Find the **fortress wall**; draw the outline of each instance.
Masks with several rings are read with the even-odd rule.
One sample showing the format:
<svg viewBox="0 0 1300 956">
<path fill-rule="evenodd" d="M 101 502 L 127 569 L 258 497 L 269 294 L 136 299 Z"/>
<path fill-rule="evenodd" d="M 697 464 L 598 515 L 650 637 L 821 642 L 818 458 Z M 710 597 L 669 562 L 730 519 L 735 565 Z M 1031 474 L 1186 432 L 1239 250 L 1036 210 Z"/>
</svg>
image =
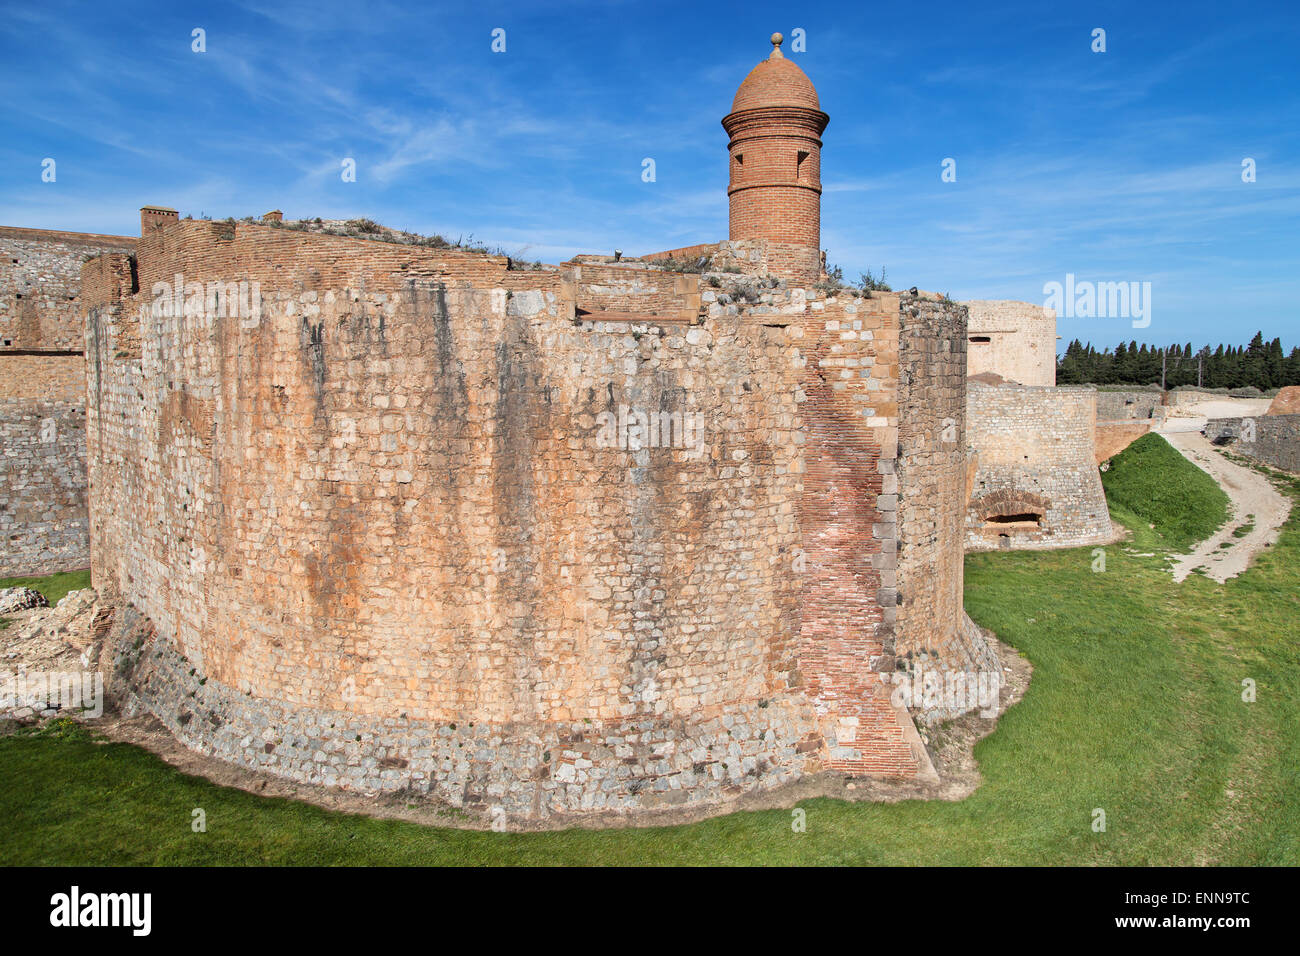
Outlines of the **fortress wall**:
<svg viewBox="0 0 1300 956">
<path fill-rule="evenodd" d="M 969 309 L 968 336 L 968 374 L 994 373 L 1011 382 L 1029 386 L 1051 386 L 1055 384 L 1056 353 L 1056 318 L 1054 310 L 1028 303 L 1005 300 L 974 300 L 964 303 Z"/>
<path fill-rule="evenodd" d="M 79 322 L 80 269 L 84 259 L 108 251 L 133 251 L 135 240 L 128 237 L 106 236 L 0 226 L 0 349 L 81 350 L 83 342 L 83 332 Z"/>
<path fill-rule="evenodd" d="M 79 354 L 17 354 L 0 352 L 0 577 L 40 575 L 83 568 L 89 565 L 89 549 L 86 494 L 87 483 L 85 433 L 85 359 Z"/>
<path fill-rule="evenodd" d="M 695 802 L 797 776 L 821 747 L 817 718 L 799 684 L 801 582 L 788 569 L 801 543 L 802 466 L 789 330 L 720 316 L 701 329 L 573 322 L 557 275 L 507 272 L 501 262 L 254 226 L 180 222 L 141 240 L 140 294 L 89 309 L 91 501 L 95 587 L 135 606 L 158 631 L 157 649 L 136 659 L 135 696 L 190 745 L 302 779 L 365 789 L 428 789 L 455 803 L 490 801 L 527 816 L 583 809 Z M 179 271 L 190 281 L 261 281 L 260 317 L 144 316 L 138 353 L 124 347 L 152 285 Z M 668 447 L 634 447 L 639 414 L 669 413 Z M 703 434 L 671 428 L 673 415 L 697 415 Z"/>
<path fill-rule="evenodd" d="M 110 250 L 131 250 L 134 239 L 0 226 L 0 543 L 0 576 L 40 575 L 81 568 L 88 564 L 85 426 L 84 333 L 79 319 L 80 269 L 84 258 Z"/>
<path fill-rule="evenodd" d="M 1207 422 L 1204 433 L 1213 442 L 1224 445 L 1228 451 L 1248 457 L 1284 471 L 1300 474 L 1300 414 L 1269 414 L 1244 418 L 1212 419 Z"/>
<path fill-rule="evenodd" d="M 53 390 L 48 398 L 0 395 L 0 543 L 0 577 L 43 575 L 86 567 L 89 563 L 86 487 L 85 407 L 79 393 L 70 400 L 59 398 Z M 10 392 L 12 366 L 31 356 L 0 356 L 0 375 Z"/>
<path fill-rule="evenodd" d="M 967 469 L 966 416 L 966 307 L 904 294 L 901 302 L 899 428 L 899 453 L 897 481 L 900 526 L 897 562 L 899 637 L 895 648 L 899 667 L 905 671 L 923 667 L 968 671 L 998 668 L 995 657 L 964 616 L 963 577 Z"/>
<path fill-rule="evenodd" d="M 1098 422 L 1150 419 L 1157 415 L 1162 408 L 1162 393 L 1158 391 L 1112 391 L 1097 389 L 1097 418 Z"/>
<path fill-rule="evenodd" d="M 1038 388 L 1022 386 L 989 386 L 970 381 L 967 404 L 967 442 L 979 460 L 967 516 L 967 549 L 976 550 L 1003 547 L 1023 548 L 1074 546 L 1108 541 L 1112 530 L 1095 457 L 1095 391 L 1090 388 Z M 1036 513 L 1040 520 L 1002 523 L 990 519 Z"/>
<path fill-rule="evenodd" d="M 86 364 L 80 353 L 86 338 L 79 317 L 82 260 L 108 250 L 130 251 L 136 241 L 119 235 L 92 235 L 0 226 L 0 543 L 0 576 L 42 575 L 85 567 L 90 559 L 86 510 Z"/>
</svg>

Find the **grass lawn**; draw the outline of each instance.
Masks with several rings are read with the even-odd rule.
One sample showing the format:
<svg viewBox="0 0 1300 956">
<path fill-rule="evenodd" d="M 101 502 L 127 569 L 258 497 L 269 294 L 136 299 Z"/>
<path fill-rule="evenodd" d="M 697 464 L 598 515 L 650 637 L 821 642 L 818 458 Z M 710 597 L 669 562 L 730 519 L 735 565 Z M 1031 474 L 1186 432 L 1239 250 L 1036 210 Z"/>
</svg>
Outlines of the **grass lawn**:
<svg viewBox="0 0 1300 956">
<path fill-rule="evenodd" d="M 1165 494 L 1154 509 L 1132 496 L 1114 514 L 1136 529 L 1132 550 L 1158 553 L 1146 559 L 1109 546 L 1105 572 L 1094 572 L 1092 550 L 980 554 L 967 557 L 966 602 L 972 616 L 1029 657 L 1036 669 L 1027 695 L 976 750 L 985 780 L 974 796 L 957 803 L 850 804 L 826 799 L 806 801 L 807 833 L 793 833 L 790 811 L 745 812 L 686 826 L 645 830 L 519 834 L 465 832 L 350 816 L 220 788 L 174 771 L 146 752 L 127 745 L 94 743 L 77 727 L 0 738 L 0 862 L 68 864 L 1104 864 L 1300 864 L 1300 658 L 1296 645 L 1300 605 L 1300 507 L 1295 508 L 1278 544 L 1245 575 L 1220 586 L 1197 574 L 1178 586 L 1162 568 L 1161 552 L 1197 525 Z M 1123 458 L 1114 461 L 1124 487 L 1195 488 L 1193 476 L 1165 469 L 1194 468 L 1180 456 L 1163 461 L 1160 474 L 1143 476 Z M 191 833 L 191 809 L 206 810 L 208 833 Z M 1155 459 L 1142 440 L 1130 447 L 1135 461 Z M 1254 680 L 1258 699 L 1242 702 L 1242 680 Z M 1106 812 L 1106 831 L 1092 832 L 1093 810 Z M 1284 490 L 1300 499 L 1300 479 Z"/>
<path fill-rule="evenodd" d="M 89 569 L 80 571 L 70 572 L 40 577 L 10 578 L 0 578 L 0 589 L 15 587 L 28 587 L 43 594 L 51 606 L 55 605 L 70 591 L 91 587 Z"/>
</svg>

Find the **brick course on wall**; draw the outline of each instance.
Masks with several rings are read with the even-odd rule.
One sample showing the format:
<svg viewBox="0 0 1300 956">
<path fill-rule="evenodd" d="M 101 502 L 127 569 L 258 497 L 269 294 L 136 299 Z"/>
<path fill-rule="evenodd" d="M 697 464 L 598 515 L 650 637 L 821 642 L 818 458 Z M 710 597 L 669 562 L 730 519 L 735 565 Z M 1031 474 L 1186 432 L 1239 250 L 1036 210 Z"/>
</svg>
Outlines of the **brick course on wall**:
<svg viewBox="0 0 1300 956">
<path fill-rule="evenodd" d="M 1251 417 L 1208 420 L 1203 432 L 1210 440 L 1225 447 L 1228 451 L 1248 457 L 1278 469 L 1300 474 L 1300 414 L 1268 414 Z"/>
<path fill-rule="evenodd" d="M 73 402 L 0 396 L 0 577 L 37 576 L 87 567 L 89 563 L 86 488 L 85 405 L 80 399 Z M 18 357 L 0 357 L 0 371 Z"/>
<path fill-rule="evenodd" d="M 1095 456 L 1095 389 L 1066 387 L 993 386 L 969 382 L 967 397 L 967 442 L 978 463 L 967 514 L 967 549 L 982 550 L 1001 547 L 1022 548 L 1077 546 L 1108 541 L 1113 533 Z M 1035 513 L 1042 516 L 1038 523 L 998 523 L 991 518 Z"/>
</svg>

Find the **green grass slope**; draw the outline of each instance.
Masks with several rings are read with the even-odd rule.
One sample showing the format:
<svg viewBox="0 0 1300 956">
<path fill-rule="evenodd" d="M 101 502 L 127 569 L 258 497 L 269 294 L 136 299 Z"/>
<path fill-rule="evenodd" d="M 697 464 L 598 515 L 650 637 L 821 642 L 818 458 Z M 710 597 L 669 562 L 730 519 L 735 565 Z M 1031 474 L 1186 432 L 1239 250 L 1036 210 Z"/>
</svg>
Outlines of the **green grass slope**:
<svg viewBox="0 0 1300 956">
<path fill-rule="evenodd" d="M 1186 552 L 1196 543 L 1210 536 L 1227 520 L 1229 499 L 1213 478 L 1190 462 L 1161 436 L 1150 433 L 1139 438 L 1110 461 L 1110 468 L 1101 475 L 1107 499 L 1117 519 L 1123 520 L 1123 512 L 1154 526 L 1159 537 L 1167 547 L 1175 551 Z"/>
</svg>

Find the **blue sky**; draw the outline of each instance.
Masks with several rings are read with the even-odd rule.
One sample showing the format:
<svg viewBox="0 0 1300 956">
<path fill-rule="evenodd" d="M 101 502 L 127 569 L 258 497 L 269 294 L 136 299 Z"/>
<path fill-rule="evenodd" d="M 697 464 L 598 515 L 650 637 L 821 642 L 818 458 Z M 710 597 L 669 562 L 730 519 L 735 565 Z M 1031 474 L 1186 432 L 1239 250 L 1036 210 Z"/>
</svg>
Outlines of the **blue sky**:
<svg viewBox="0 0 1300 956">
<path fill-rule="evenodd" d="M 1245 342 L 1256 329 L 1300 345 L 1300 3 L 1179 2 L 948 4 L 599 2 L 396 4 L 387 0 L 186 4 L 125 2 L 4 4 L 0 23 L 0 224 L 135 235 L 140 204 L 161 203 L 199 217 L 252 216 L 278 206 L 290 217 L 369 217 L 395 227 L 473 238 L 529 258 L 558 262 L 577 252 L 645 252 L 727 237 L 726 138 L 720 124 L 740 80 L 769 51 L 768 34 L 804 29 L 808 49 L 790 55 L 815 82 L 830 120 L 823 152 L 823 246 L 849 279 L 884 266 L 895 288 L 915 285 L 955 297 L 1044 300 L 1043 283 L 1066 279 L 1152 282 L 1152 324 L 1136 330 L 1126 318 L 1060 320 L 1065 341 Z M 191 52 L 192 29 L 205 29 L 207 53 Z M 492 29 L 506 30 L 506 53 L 491 52 Z M 941 182 L 941 162 L 956 159 L 957 182 Z M 341 181 L 344 157 L 356 159 L 357 182 Z M 56 182 L 40 181 L 45 157 L 56 159 Z M 1245 157 L 1256 160 L 1257 182 L 1240 180 Z M 1097 26 L 1106 29 L 1106 53 L 1089 49 Z M 656 160 L 656 182 L 641 181 L 645 157 Z"/>
</svg>

